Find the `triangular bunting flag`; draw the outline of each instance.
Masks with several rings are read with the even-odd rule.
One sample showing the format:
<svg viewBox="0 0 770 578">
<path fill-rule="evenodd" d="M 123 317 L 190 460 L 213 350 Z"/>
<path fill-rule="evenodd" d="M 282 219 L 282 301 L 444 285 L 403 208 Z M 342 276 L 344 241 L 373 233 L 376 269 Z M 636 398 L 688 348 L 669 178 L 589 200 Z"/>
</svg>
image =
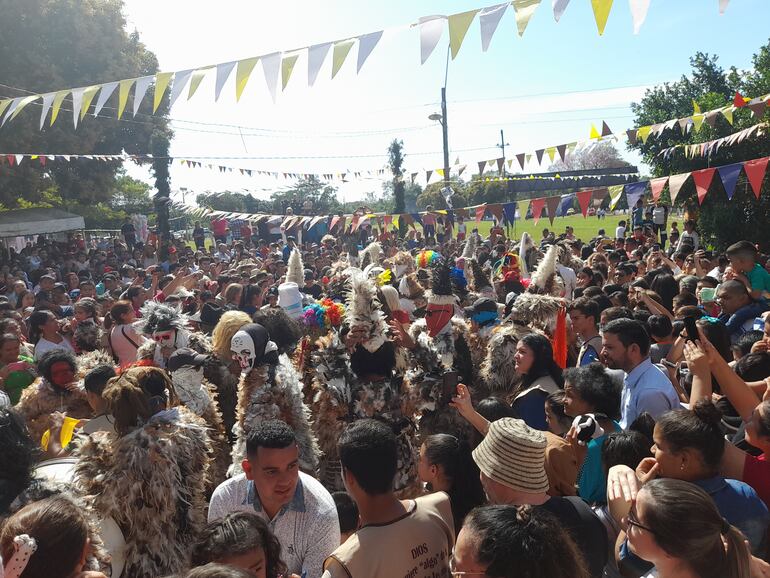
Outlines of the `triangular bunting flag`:
<svg viewBox="0 0 770 578">
<path fill-rule="evenodd" d="M 237 62 L 236 71 L 236 103 L 240 100 L 242 94 L 259 59 L 258 57 L 248 58 Z"/>
<path fill-rule="evenodd" d="M 693 105 L 693 113 L 696 114 L 701 114 L 701 109 L 698 103 L 693 99 L 692 101 Z"/>
<path fill-rule="evenodd" d="M 351 39 L 349 40 L 345 40 L 334 43 L 332 59 L 332 72 L 331 79 L 335 78 L 345 61 L 351 49 L 355 42 L 355 40 Z"/>
<path fill-rule="evenodd" d="M 4 100 L 0 100 L 0 116 L 2 116 L 5 111 L 11 103 L 11 99 L 6 99 Z"/>
<path fill-rule="evenodd" d="M 358 37 L 359 44 L 358 48 L 357 67 L 357 73 L 359 73 L 364 64 L 382 37 L 383 31 L 372 32 Z"/>
<path fill-rule="evenodd" d="M 516 202 L 508 202 L 503 205 L 504 214 L 506 219 L 510 223 L 514 223 L 515 219 L 517 204 Z"/>
<path fill-rule="evenodd" d="M 570 0 L 552 0 L 552 4 L 554 15 L 555 21 L 558 23 L 561 17 L 569 4 Z"/>
<path fill-rule="evenodd" d="M 281 52 L 274 52 L 261 58 L 261 62 L 266 83 L 274 104 L 276 101 L 276 92 L 281 63 Z"/>
<path fill-rule="evenodd" d="M 40 98 L 40 95 L 35 94 L 24 97 L 20 97 L 19 99 L 14 99 L 16 102 L 15 107 L 12 103 L 12 108 L 9 108 L 5 118 L 3 119 L 3 123 L 9 116 L 11 120 L 15 118 L 21 111 L 23 109 L 29 104 Z"/>
<path fill-rule="evenodd" d="M 479 15 L 479 19 L 482 45 L 482 51 L 485 52 L 487 51 L 493 36 L 503 15 L 510 4 L 508 2 L 493 6 L 482 9 Z"/>
<path fill-rule="evenodd" d="M 444 170 L 443 168 L 434 169 L 436 170 L 434 171 L 441 176 L 443 179 L 444 175 Z"/>
<path fill-rule="evenodd" d="M 646 190 L 647 182 L 645 181 L 639 181 L 641 182 L 630 183 L 624 186 L 624 191 L 626 195 L 627 202 L 629 209 L 635 207 L 639 199 L 642 197 Z"/>
<path fill-rule="evenodd" d="M 536 157 L 539 165 L 541 165 L 544 152 L 545 149 L 540 149 L 535 151 Z"/>
<path fill-rule="evenodd" d="M 561 196 L 555 196 L 544 199 L 547 207 L 548 217 L 550 221 L 551 225 L 553 225 L 554 218 L 556 217 L 558 208 L 561 200 Z"/>
<path fill-rule="evenodd" d="M 462 175 L 462 174 L 466 168 L 466 165 L 461 165 L 458 169 L 458 177 Z"/>
<path fill-rule="evenodd" d="M 480 223 L 484 216 L 486 211 L 486 207 L 487 206 L 484 205 L 477 207 L 475 211 L 475 218 L 477 223 Z"/>
<path fill-rule="evenodd" d="M 42 109 L 41 113 L 39 130 L 42 130 L 44 123 L 52 104 L 54 98 L 56 93 L 49 93 L 42 95 L 43 102 L 42 103 Z"/>
<path fill-rule="evenodd" d="M 100 87 L 98 84 L 94 86 L 90 86 L 85 89 L 80 110 L 80 121 L 84 118 L 88 111 L 94 98 Z"/>
<path fill-rule="evenodd" d="M 644 126 L 637 129 L 637 137 L 642 140 L 645 145 L 651 132 L 652 128 L 651 126 Z"/>
<path fill-rule="evenodd" d="M 615 210 L 622 196 L 624 188 L 622 184 L 608 187 L 608 192 L 610 197 L 609 210 Z"/>
<path fill-rule="evenodd" d="M 637 141 L 637 130 L 633 129 L 631 129 L 626 131 L 627 136 L 629 144 L 635 144 Z"/>
<path fill-rule="evenodd" d="M 613 0 L 591 0 L 591 2 L 599 35 L 603 35 L 606 24 L 613 4 Z"/>
<path fill-rule="evenodd" d="M 699 205 L 702 203 L 708 191 L 713 180 L 716 168 L 708 168 L 702 170 L 691 172 L 696 189 Z"/>
<path fill-rule="evenodd" d="M 237 64 L 236 60 L 231 62 L 221 63 L 216 66 L 215 95 L 215 103 L 219 98 L 223 88 L 230 75 Z"/>
<path fill-rule="evenodd" d="M 69 92 L 65 90 L 57 93 L 54 98 L 51 111 L 51 116 L 50 125 L 53 125 L 58 115 L 61 105 L 63 101 L 69 93 Z M 117 85 L 117 83 L 110 83 L 113 84 L 111 92 Z M 107 88 L 107 85 L 103 85 L 102 92 Z M 95 112 L 96 117 L 97 112 Z"/>
<path fill-rule="evenodd" d="M 734 98 L 733 103 L 736 108 L 740 108 L 745 107 L 748 103 L 748 101 L 739 93 L 741 92 L 736 91 Z"/>
<path fill-rule="evenodd" d="M 308 84 L 312 87 L 316 80 L 319 72 L 332 45 L 332 43 L 324 43 L 309 47 L 308 52 Z"/>
<path fill-rule="evenodd" d="M 702 114 L 694 114 L 692 117 L 694 128 L 695 131 L 699 131 L 703 123 L 705 116 Z"/>
<path fill-rule="evenodd" d="M 191 76 L 189 89 L 187 97 L 187 101 L 191 99 L 197 91 L 203 79 L 211 68 L 213 67 L 210 66 L 197 69 L 193 71 Z"/>
<path fill-rule="evenodd" d="M 556 152 L 556 147 L 551 146 L 553 147 L 549 147 L 545 150 L 548 155 L 551 162 L 552 164 L 554 160 Z"/>
<path fill-rule="evenodd" d="M 433 171 L 431 170 L 427 170 L 426 173 L 426 183 L 428 183 L 433 173 Z"/>
<path fill-rule="evenodd" d="M 585 190 L 583 191 L 577 191 L 576 195 L 582 214 L 585 218 L 587 216 L 587 212 L 592 198 L 593 190 Z"/>
<path fill-rule="evenodd" d="M 172 107 L 183 91 L 193 72 L 192 70 L 183 70 L 175 73 L 170 98 L 170 107 Z M 100 100 L 104 93 L 104 87 L 100 96 Z"/>
<path fill-rule="evenodd" d="M 631 10 L 633 23 L 633 34 L 638 34 L 646 18 L 650 3 L 650 0 L 629 0 L 629 5 Z"/>
<path fill-rule="evenodd" d="M 130 90 L 134 83 L 136 79 L 127 79 L 119 82 L 119 98 L 118 105 L 117 118 L 122 118 L 127 102 Z"/>
<path fill-rule="evenodd" d="M 145 76 L 137 79 L 134 93 L 133 108 L 133 116 L 135 117 L 137 113 L 149 87 L 154 80 L 154 76 Z"/>
<path fill-rule="evenodd" d="M 479 161 L 478 164 L 478 171 L 479 175 L 483 175 L 484 170 L 486 165 L 486 161 Z"/>
<path fill-rule="evenodd" d="M 763 99 L 759 99 L 751 102 L 747 105 L 752 112 L 752 118 L 759 118 L 764 114 L 767 104 Z"/>
<path fill-rule="evenodd" d="M 503 219 L 503 206 L 500 204 L 491 204 L 487 206 L 488 212 L 494 217 L 497 223 L 501 223 Z"/>
<path fill-rule="evenodd" d="M 682 174 L 673 175 L 669 177 L 669 188 L 671 201 L 673 205 L 682 187 L 689 178 L 691 173 L 684 173 Z"/>
<path fill-rule="evenodd" d="M 448 16 L 449 39 L 450 45 L 451 57 L 454 60 L 458 54 L 463 41 L 470 26 L 479 10 L 472 10 Z"/>
<path fill-rule="evenodd" d="M 71 91 L 73 119 L 75 129 L 77 129 L 78 122 L 80 118 L 80 111 L 82 104 L 85 88 L 76 88 Z"/>
<path fill-rule="evenodd" d="M 515 13 L 515 17 L 519 36 L 523 36 L 525 30 L 536 9 L 542 0 L 513 0 L 513 4 Z"/>
<path fill-rule="evenodd" d="M 22 160 L 24 159 L 24 155 L 22 154 L 16 154 L 15 157 L 17 166 L 21 164 Z"/>
<path fill-rule="evenodd" d="M 744 162 L 744 168 L 748 181 L 757 199 L 760 199 L 762 185 L 767 169 L 770 157 L 766 157 L 760 159 Z"/>
<path fill-rule="evenodd" d="M 566 156 L 567 145 L 565 144 L 561 144 L 563 145 L 558 145 L 556 148 L 559 155 L 561 161 L 564 161 Z"/>
<path fill-rule="evenodd" d="M 497 164 L 497 168 L 499 173 L 502 174 L 505 160 L 503 157 L 496 159 Z"/>
<path fill-rule="evenodd" d="M 601 135 L 594 125 L 592 123 L 589 138 L 592 139 L 597 139 L 601 138 Z"/>
<path fill-rule="evenodd" d="M 652 196 L 653 202 L 657 203 L 665 187 L 668 182 L 668 176 L 660 178 L 649 180 Z"/>
<path fill-rule="evenodd" d="M 531 160 L 533 155 L 530 153 L 525 155 L 525 161 L 527 164 L 530 163 Z"/>
<path fill-rule="evenodd" d="M 704 114 L 705 118 L 707 124 L 713 128 L 715 127 L 717 117 L 719 113 L 719 111 L 710 111 Z"/>
<path fill-rule="evenodd" d="M 418 25 L 420 28 L 421 64 L 424 64 L 436 47 L 443 33 L 444 27 L 445 16 L 431 16 L 420 18 Z"/>
<path fill-rule="evenodd" d="M 732 200 L 738 179 L 742 169 L 743 169 L 743 163 L 736 163 L 723 166 L 717 168 L 720 178 L 728 198 L 728 200 Z"/>
<path fill-rule="evenodd" d="M 294 68 L 300 54 L 295 53 L 290 55 L 282 57 L 281 67 L 282 91 L 285 90 L 288 83 L 292 74 Z"/>
<path fill-rule="evenodd" d="M 101 86 L 99 97 L 95 106 L 93 114 L 96 118 L 117 86 L 117 82 L 111 82 Z M 55 120 L 54 113 L 55 112 L 58 116 L 58 107 L 55 106 L 58 99 L 59 106 L 66 95 L 66 91 L 58 92 L 53 102 L 54 104 L 54 111 L 52 114 L 51 126 Z"/>
<path fill-rule="evenodd" d="M 525 153 L 520 153 L 516 155 L 516 158 L 522 170 L 524 169 L 525 161 Z"/>
<path fill-rule="evenodd" d="M 163 72 L 156 75 L 155 87 L 154 88 L 153 111 L 154 114 L 160 105 L 163 97 L 167 89 L 173 74 L 169 72 Z"/>
<path fill-rule="evenodd" d="M 605 121 L 602 122 L 602 127 L 601 136 L 603 137 L 610 136 L 613 134 L 611 130 Z"/>
<path fill-rule="evenodd" d="M 721 110 L 722 113 L 725 118 L 729 123 L 731 125 L 733 125 L 733 111 L 734 113 L 733 107 L 729 106 L 722 109 Z"/>
</svg>

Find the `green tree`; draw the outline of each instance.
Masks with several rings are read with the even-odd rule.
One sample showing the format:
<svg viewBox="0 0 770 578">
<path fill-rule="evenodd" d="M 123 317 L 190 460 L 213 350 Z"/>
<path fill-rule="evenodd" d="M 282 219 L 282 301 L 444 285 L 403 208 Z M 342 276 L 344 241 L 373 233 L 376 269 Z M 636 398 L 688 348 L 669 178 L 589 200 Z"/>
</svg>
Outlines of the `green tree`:
<svg viewBox="0 0 770 578">
<path fill-rule="evenodd" d="M 400 214 L 406 212 L 405 195 L 405 185 L 403 177 L 403 163 L 404 159 L 403 148 L 403 140 L 394 139 L 389 146 L 388 150 L 389 160 L 389 165 L 392 175 L 392 189 L 394 201 L 394 214 Z"/>
<path fill-rule="evenodd" d="M 310 177 L 301 179 L 290 189 L 274 192 L 271 197 L 272 207 L 272 212 L 282 214 L 289 206 L 297 213 L 302 212 L 306 202 L 310 200 L 310 213 L 315 214 L 330 214 L 339 211 L 342 205 L 337 198 L 337 188 L 320 180 L 315 176 L 311 175 Z"/>
<path fill-rule="evenodd" d="M 141 42 L 137 33 L 127 33 L 121 0 L 23 0 L 0 0 L 0 80 L 0 98 L 9 98 L 119 79 L 136 77 L 155 73 L 158 69 L 157 59 Z M 12 152 L 38 152 L 58 154 L 119 154 L 125 150 L 128 154 L 167 153 L 167 142 L 171 137 L 167 119 L 168 93 L 156 114 L 152 114 L 153 97 L 150 89 L 136 117 L 132 116 L 133 105 L 131 96 L 122 120 L 116 120 L 118 90 L 113 94 L 99 117 L 87 116 L 74 128 L 71 95 L 64 100 L 57 122 L 40 130 L 41 100 L 29 105 L 17 117 L 2 128 L 3 149 Z M 0 203 L 10 209 L 21 199 L 31 203 L 45 202 L 45 195 L 53 190 L 66 208 L 73 210 L 79 205 L 94 205 L 108 200 L 122 167 L 121 161 L 74 160 L 69 163 L 59 161 L 47 163 L 45 167 L 34 161 L 16 167 L 0 166 Z M 160 192 L 167 197 L 168 176 L 161 166 L 166 159 L 158 159 L 153 167 Z"/>
<path fill-rule="evenodd" d="M 754 54 L 752 67 L 746 71 L 732 68 L 727 73 L 719 64 L 716 56 L 697 53 L 691 60 L 692 73 L 673 83 L 668 83 L 648 90 L 641 102 L 631 105 L 636 117 L 636 126 L 646 126 L 693 115 L 693 100 L 705 111 L 731 104 L 736 90 L 745 96 L 756 97 L 770 92 L 770 42 Z M 767 111 L 761 118 L 753 118 L 749 110 L 745 108 L 735 112 L 733 126 L 720 114 L 712 127 L 705 121 L 699 131 L 682 132 L 678 126 L 664 132 L 659 136 L 651 136 L 645 144 L 640 140 L 628 147 L 640 152 L 655 176 L 683 173 L 770 155 L 770 142 L 766 139 L 747 139 L 741 143 L 721 148 L 709 157 L 688 158 L 679 150 L 668 156 L 662 154 L 663 149 L 677 145 L 700 143 L 723 137 L 768 119 Z M 770 203 L 767 199 L 768 185 L 764 187 L 762 196 L 758 201 L 751 192 L 743 176 L 739 179 L 733 201 L 728 201 L 718 175 L 702 205 L 698 206 L 695 188 L 691 181 L 682 188 L 677 199 L 677 205 L 683 203 L 691 214 L 698 214 L 699 230 L 706 241 L 721 249 L 737 240 L 748 238 L 766 248 L 770 246 L 770 229 L 766 226 L 770 217 Z M 670 201 L 667 191 L 662 200 Z"/>
<path fill-rule="evenodd" d="M 566 156 L 565 161 L 559 160 L 550 166 L 549 171 L 553 172 L 560 171 L 572 171 L 590 169 L 612 168 L 625 167 L 631 166 L 631 164 L 622 158 L 619 152 L 612 141 L 601 141 L 596 143 L 592 147 L 582 149 Z"/>
</svg>

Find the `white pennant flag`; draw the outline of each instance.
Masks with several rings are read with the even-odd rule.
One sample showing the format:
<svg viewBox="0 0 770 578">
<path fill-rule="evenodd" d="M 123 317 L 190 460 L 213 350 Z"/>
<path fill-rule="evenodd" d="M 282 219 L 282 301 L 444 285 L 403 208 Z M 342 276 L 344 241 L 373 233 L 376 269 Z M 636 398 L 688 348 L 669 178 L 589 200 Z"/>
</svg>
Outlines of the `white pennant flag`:
<svg viewBox="0 0 770 578">
<path fill-rule="evenodd" d="M 182 93 L 187 83 L 191 76 L 193 71 L 191 68 L 187 70 L 179 71 L 175 73 L 170 97 L 169 110 Z"/>
<path fill-rule="evenodd" d="M 506 3 L 485 8 L 480 12 L 479 17 L 482 46 L 482 50 L 486 53 L 492 38 L 501 19 L 510 3 Z"/>
<path fill-rule="evenodd" d="M 149 87 L 155 78 L 154 74 L 153 76 L 147 76 L 138 78 L 135 84 L 135 88 L 133 106 L 133 116 L 135 117 Z"/>
<path fill-rule="evenodd" d="M 266 82 L 274 103 L 276 102 L 276 91 L 281 65 L 281 52 L 277 52 L 261 57 L 261 62 Z"/>
<path fill-rule="evenodd" d="M 4 125 L 8 119 L 13 113 L 19 105 L 23 97 L 16 97 L 9 105 L 5 115 L 2 120 L 1 125 Z"/>
<path fill-rule="evenodd" d="M 357 65 L 357 73 L 360 73 L 360 71 L 365 62 L 372 52 L 382 37 L 384 31 L 379 31 L 377 32 L 371 33 L 364 35 L 358 37 L 359 43 Z"/>
<path fill-rule="evenodd" d="M 650 3 L 650 0 L 629 0 L 629 4 L 632 16 L 633 24 L 633 33 L 638 34 L 647 16 Z"/>
<path fill-rule="evenodd" d="M 54 98 L 56 94 L 55 92 L 53 93 L 42 94 L 43 103 L 42 101 L 42 109 L 40 121 L 40 130 L 42 130 L 44 123 L 52 104 Z"/>
<path fill-rule="evenodd" d="M 102 109 L 118 85 L 118 82 L 111 82 L 106 84 L 102 85 L 97 102 L 94 109 L 93 116 L 96 117 Z"/>
<path fill-rule="evenodd" d="M 16 154 L 15 157 L 17 166 L 18 165 L 22 162 L 23 158 L 24 160 L 24 155 L 22 154 Z"/>
<path fill-rule="evenodd" d="M 552 0 L 552 5 L 555 19 L 558 24 L 561 17 L 569 4 L 570 0 Z"/>
<path fill-rule="evenodd" d="M 72 97 L 73 113 L 74 128 L 77 128 L 82 104 L 85 87 L 73 89 L 71 92 Z"/>
<path fill-rule="evenodd" d="M 238 61 L 234 61 L 225 63 L 216 65 L 215 99 L 215 103 L 219 99 L 221 92 L 233 69 L 234 69 Z"/>
<path fill-rule="evenodd" d="M 421 17 L 419 21 L 420 31 L 421 59 L 421 64 L 424 64 L 436 47 L 443 33 L 447 16 L 438 15 L 434 16 Z"/>
<path fill-rule="evenodd" d="M 333 43 L 325 43 L 309 47 L 308 52 L 308 84 L 312 87 L 316 80 L 320 70 Z"/>
<path fill-rule="evenodd" d="M 729 2 L 729 0 L 719 0 L 719 10 L 720 14 L 724 14 L 728 6 Z"/>
</svg>

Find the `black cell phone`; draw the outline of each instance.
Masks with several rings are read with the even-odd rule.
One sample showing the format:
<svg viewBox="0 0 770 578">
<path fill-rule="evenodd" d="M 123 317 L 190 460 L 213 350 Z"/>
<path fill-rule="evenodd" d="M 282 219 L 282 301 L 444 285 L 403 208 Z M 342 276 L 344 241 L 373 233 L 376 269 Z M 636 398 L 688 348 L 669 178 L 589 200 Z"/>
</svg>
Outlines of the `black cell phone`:
<svg viewBox="0 0 770 578">
<path fill-rule="evenodd" d="M 457 371 L 447 371 L 443 373 L 442 404 L 447 405 L 456 394 L 459 377 Z"/>
<path fill-rule="evenodd" d="M 684 325 L 687 336 L 687 341 L 695 341 L 698 337 L 698 332 L 695 317 L 689 316 L 684 318 Z"/>
<path fill-rule="evenodd" d="M 660 245 L 656 243 L 652 245 L 652 250 L 655 251 L 660 251 Z"/>
</svg>

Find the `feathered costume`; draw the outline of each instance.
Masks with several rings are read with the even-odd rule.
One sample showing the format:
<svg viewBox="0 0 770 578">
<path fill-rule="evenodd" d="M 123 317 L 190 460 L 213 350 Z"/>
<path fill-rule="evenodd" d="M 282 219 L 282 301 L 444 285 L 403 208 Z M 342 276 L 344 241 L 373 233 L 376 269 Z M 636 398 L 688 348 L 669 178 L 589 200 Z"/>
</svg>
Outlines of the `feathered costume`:
<svg viewBox="0 0 770 578">
<path fill-rule="evenodd" d="M 313 386 L 315 393 L 313 403 L 314 427 L 323 455 L 320 465 L 319 479 L 331 491 L 344 490 L 336 442 L 347 423 L 364 418 L 375 418 L 383 421 L 391 427 L 397 436 L 399 454 L 395 488 L 402 496 L 417 495 L 419 488 L 416 472 L 414 424 L 406 417 L 411 415 L 407 396 L 402 393 L 402 378 L 393 375 L 393 368 L 397 366 L 396 355 L 391 342 L 386 341 L 387 326 L 377 298 L 375 286 L 358 270 L 351 273 L 351 289 L 347 300 L 346 321 L 348 328 L 366 328 L 366 336 L 353 355 L 363 358 L 362 365 L 372 373 L 366 375 L 354 372 L 350 353 L 336 329 L 317 341 L 317 348 L 312 357 L 314 372 Z M 386 369 L 373 361 L 389 357 L 389 351 L 392 356 Z"/>
<path fill-rule="evenodd" d="M 449 266 L 441 261 L 433 272 L 432 292 L 429 297 L 428 316 L 412 324 L 409 333 L 415 344 L 410 353 L 410 367 L 405 376 L 406 386 L 416 410 L 419 415 L 419 434 L 422 439 L 434 433 L 449 433 L 464 436 L 468 433 L 467 423 L 457 416 L 457 412 L 448 407 L 448 400 L 443 398 L 444 373 L 457 371 L 457 381 L 473 387 L 473 368 L 469 345 L 469 329 L 465 320 L 453 316 L 456 297 L 452 296 Z"/>
<path fill-rule="evenodd" d="M 286 282 L 295 282 L 300 288 L 304 286 L 304 268 L 300 252 L 296 247 L 292 249 L 288 261 L 286 275 Z"/>
<path fill-rule="evenodd" d="M 489 394 L 506 398 L 514 391 L 521 382 L 521 377 L 515 370 L 515 365 L 513 361 L 518 341 L 525 335 L 533 332 L 526 327 L 515 324 L 506 324 L 497 328 L 492 334 L 488 342 L 486 354 L 481 366 L 479 377 Z"/>
<path fill-rule="evenodd" d="M 76 451 L 78 459 L 75 476 L 75 486 L 101 518 L 113 518 L 122 531 L 126 542 L 124 576 L 132 578 L 155 578 L 185 571 L 188 567 L 191 549 L 206 521 L 205 490 L 210 448 L 207 429 L 202 419 L 192 414 L 183 407 L 158 412 L 144 425 L 119 438 L 104 432 L 93 433 Z"/>
<path fill-rule="evenodd" d="M 200 353 L 210 353 L 211 347 L 208 337 L 201 333 L 191 331 L 188 327 L 188 316 L 180 312 L 178 308 L 152 301 L 147 301 L 141 310 L 142 318 L 137 321 L 137 328 L 150 338 L 147 342 L 140 347 L 137 353 L 137 359 L 142 360 L 151 359 L 158 367 L 165 368 L 167 359 L 176 350 L 182 348 L 191 348 Z"/>
<path fill-rule="evenodd" d="M 78 382 L 75 388 L 71 391 L 62 389 L 50 383 L 45 378 L 39 378 L 38 380 L 23 390 L 20 401 L 15 407 L 25 419 L 31 438 L 36 442 L 40 442 L 42 435 L 51 426 L 51 413 L 56 412 L 66 413 L 68 417 L 79 419 L 87 419 L 91 417 L 93 412 L 87 401 L 86 394 L 82 386 L 82 382 Z"/>
<path fill-rule="evenodd" d="M 242 328 L 232 339 L 232 348 L 242 367 L 235 428 L 236 441 L 233 448 L 230 474 L 235 475 L 242 472 L 241 462 L 244 458 L 248 433 L 258 424 L 267 420 L 278 419 L 287 423 L 295 432 L 299 449 L 299 461 L 302 470 L 314 474 L 318 465 L 319 449 L 310 425 L 310 412 L 303 400 L 300 375 L 287 355 L 277 356 L 277 346 L 270 340 L 266 330 L 259 324 L 250 324 Z"/>
</svg>

